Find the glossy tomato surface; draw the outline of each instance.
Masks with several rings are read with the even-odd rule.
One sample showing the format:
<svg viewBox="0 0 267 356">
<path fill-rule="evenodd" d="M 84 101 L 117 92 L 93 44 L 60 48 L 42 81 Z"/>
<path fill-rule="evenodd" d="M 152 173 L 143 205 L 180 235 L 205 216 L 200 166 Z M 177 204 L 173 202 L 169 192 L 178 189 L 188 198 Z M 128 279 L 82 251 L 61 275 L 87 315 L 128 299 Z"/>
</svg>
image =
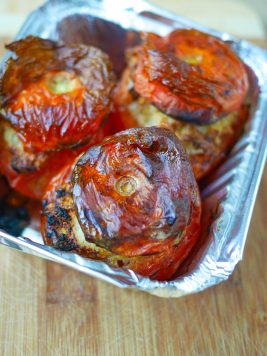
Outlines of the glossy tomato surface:
<svg viewBox="0 0 267 356">
<path fill-rule="evenodd" d="M 15 131 L 2 120 L 0 123 L 0 173 L 6 177 L 11 187 L 22 194 L 31 198 L 41 199 L 46 191 L 48 186 L 53 178 L 65 165 L 72 164 L 79 155 L 87 150 L 89 146 L 102 141 L 105 137 L 113 132 L 114 126 L 108 121 L 98 129 L 88 144 L 75 148 L 58 151 L 33 153 L 25 149 L 22 141 L 18 139 Z"/>
<path fill-rule="evenodd" d="M 101 140 L 105 135 L 103 127 L 107 117 L 112 107 L 112 93 L 115 79 L 108 56 L 98 48 L 81 45 L 72 45 L 66 46 L 50 40 L 30 36 L 6 46 L 9 50 L 15 53 L 15 58 L 10 58 L 1 79 L 0 92 L 1 106 L 0 129 L 0 172 L 7 177 L 11 187 L 27 196 L 40 199 L 53 176 L 66 164 L 70 163 L 91 144 Z"/>
<path fill-rule="evenodd" d="M 242 133 L 245 125 L 249 117 L 249 105 L 245 104 L 237 111 L 227 115 L 216 122 L 208 125 L 199 125 L 183 121 L 176 120 L 159 111 L 155 106 L 151 104 L 143 98 L 138 98 L 137 100 L 129 101 L 127 105 L 121 106 L 117 106 L 115 111 L 112 112 L 113 121 L 118 123 L 124 129 L 140 127 L 146 127 L 157 126 L 167 128 L 174 132 L 183 145 L 187 153 L 193 169 L 196 179 L 199 180 L 206 176 L 221 163 L 230 151 Z"/>
<path fill-rule="evenodd" d="M 201 204 L 197 184 L 183 147 L 175 135 L 168 130 L 159 128 L 126 130 L 106 139 L 99 145 L 93 146 L 78 160 L 72 173 L 72 168 L 66 167 L 52 182 L 45 196 L 42 224 L 42 232 L 46 243 L 61 249 L 76 251 L 80 254 L 92 258 L 103 260 L 114 266 L 132 269 L 139 274 L 160 280 L 170 279 L 195 245 L 200 233 Z"/>
<path fill-rule="evenodd" d="M 47 151 L 64 149 L 77 146 L 86 143 L 97 130 L 101 122 L 111 109 L 112 99 L 112 91 L 115 79 L 108 56 L 98 48 L 81 45 L 72 45 L 66 46 L 50 40 L 30 36 L 24 39 L 12 43 L 6 47 L 16 54 L 16 58 L 9 59 L 6 70 L 3 75 L 0 88 L 2 113 L 6 120 L 10 122 L 27 148 L 33 151 Z"/>
<path fill-rule="evenodd" d="M 134 83 L 134 88 L 137 93 L 159 108 L 163 112 L 169 116 L 190 122 L 201 124 L 207 124 L 216 121 L 227 114 L 239 109 L 248 90 L 248 79 L 244 64 L 227 44 L 212 36 L 196 30 L 178 29 L 163 37 L 153 34 L 144 34 L 143 44 L 133 51 L 135 58 L 131 72 Z"/>
</svg>

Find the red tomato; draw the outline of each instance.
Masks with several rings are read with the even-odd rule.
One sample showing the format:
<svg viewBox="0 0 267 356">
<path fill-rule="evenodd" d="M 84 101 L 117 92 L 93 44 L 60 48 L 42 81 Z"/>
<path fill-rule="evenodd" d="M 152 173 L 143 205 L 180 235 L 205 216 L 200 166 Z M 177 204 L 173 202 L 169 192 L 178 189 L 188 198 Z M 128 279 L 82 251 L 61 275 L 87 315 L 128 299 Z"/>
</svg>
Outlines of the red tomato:
<svg viewBox="0 0 267 356">
<path fill-rule="evenodd" d="M 2 114 L 13 126 L 27 149 L 34 151 L 47 151 L 65 149 L 71 147 L 76 147 L 89 141 L 91 137 L 98 129 L 102 120 L 109 112 L 111 108 L 111 95 L 115 82 L 110 62 L 107 55 L 97 48 L 81 45 L 64 46 L 52 41 L 30 36 L 22 40 L 10 44 L 6 47 L 17 54 L 17 59 L 10 59 L 2 79 L 1 87 L 2 107 Z"/>
<path fill-rule="evenodd" d="M 172 277 L 193 248 L 200 235 L 201 204 L 197 184 L 181 143 L 171 131 L 159 128 L 128 129 L 105 139 L 101 144 L 93 146 L 77 161 L 75 168 L 68 166 L 53 180 L 44 198 L 44 207 L 42 221 L 42 232 L 46 243 L 57 248 L 76 252 L 84 256 L 105 261 L 113 266 L 131 269 L 144 276 L 159 280 L 166 280 Z"/>
<path fill-rule="evenodd" d="M 173 31 L 165 37 L 161 37 L 154 34 L 145 34 L 142 46 L 134 50 L 135 62 L 132 71 L 135 91 L 169 116 L 190 122 L 205 124 L 213 122 L 229 113 L 239 109 L 248 90 L 248 78 L 244 64 L 227 44 L 212 36 L 195 30 L 182 29 Z"/>
</svg>

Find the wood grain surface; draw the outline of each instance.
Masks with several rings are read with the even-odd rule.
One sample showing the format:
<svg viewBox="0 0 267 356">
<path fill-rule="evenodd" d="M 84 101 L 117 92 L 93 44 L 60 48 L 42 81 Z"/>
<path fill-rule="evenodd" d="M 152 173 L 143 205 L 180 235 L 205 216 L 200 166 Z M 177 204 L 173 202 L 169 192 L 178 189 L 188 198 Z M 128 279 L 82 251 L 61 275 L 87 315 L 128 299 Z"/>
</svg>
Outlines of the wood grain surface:
<svg viewBox="0 0 267 356">
<path fill-rule="evenodd" d="M 27 355 L 75 355 L 115 355 L 266 355 L 267 343 L 267 223 L 266 215 L 267 203 L 267 171 L 265 169 L 251 223 L 243 260 L 229 280 L 204 292 L 179 299 L 162 299 L 144 293 L 121 289 L 62 266 L 0 246 L 0 356 Z"/>
</svg>

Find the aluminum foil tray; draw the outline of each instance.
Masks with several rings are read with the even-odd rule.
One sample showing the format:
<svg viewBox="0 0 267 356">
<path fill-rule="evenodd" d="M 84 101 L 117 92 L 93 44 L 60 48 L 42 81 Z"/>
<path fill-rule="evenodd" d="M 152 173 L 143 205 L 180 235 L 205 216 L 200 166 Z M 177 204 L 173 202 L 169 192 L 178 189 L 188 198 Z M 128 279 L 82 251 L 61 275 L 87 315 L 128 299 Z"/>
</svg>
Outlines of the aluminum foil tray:
<svg viewBox="0 0 267 356">
<path fill-rule="evenodd" d="M 242 258 L 247 233 L 256 196 L 266 157 L 267 147 L 267 52 L 245 41 L 240 41 L 227 34 L 213 31 L 140 0 L 50 0 L 30 15 L 16 38 L 22 38 L 30 34 L 67 42 L 82 42 L 100 46 L 123 66 L 123 51 L 127 45 L 134 45 L 138 40 L 138 31 L 149 31 L 164 35 L 174 28 L 191 27 L 213 34 L 230 43 L 233 48 L 250 69 L 251 92 L 250 97 L 252 105 L 250 118 L 243 135 L 234 148 L 228 158 L 201 186 L 203 202 L 203 223 L 204 229 L 202 241 L 187 264 L 175 280 L 168 282 L 157 282 L 140 276 L 131 271 L 113 268 L 104 263 L 87 259 L 72 253 L 62 252 L 44 245 L 37 227 L 30 221 L 20 235 L 25 237 L 16 237 L 0 230 L 0 243 L 15 249 L 55 261 L 111 283 L 119 287 L 141 290 L 163 297 L 179 297 L 186 294 L 200 291 L 227 279 L 233 271 L 236 265 Z M 1 64 L 2 69 L 9 54 L 7 53 Z"/>
</svg>

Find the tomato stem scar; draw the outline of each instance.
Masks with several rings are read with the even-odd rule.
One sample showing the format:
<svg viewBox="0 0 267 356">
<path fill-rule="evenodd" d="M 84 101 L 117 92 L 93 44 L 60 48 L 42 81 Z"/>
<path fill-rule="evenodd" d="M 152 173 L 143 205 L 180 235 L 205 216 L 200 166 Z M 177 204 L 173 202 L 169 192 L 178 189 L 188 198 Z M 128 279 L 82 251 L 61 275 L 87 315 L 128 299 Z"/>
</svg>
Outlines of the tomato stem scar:
<svg viewBox="0 0 267 356">
<path fill-rule="evenodd" d="M 54 74 L 54 73 L 49 75 L 47 81 L 47 86 L 49 90 L 53 93 L 57 94 L 61 94 L 68 93 L 75 90 L 80 87 L 80 83 L 77 77 L 74 75 L 70 73 L 66 72 L 59 72 Z"/>
<path fill-rule="evenodd" d="M 138 187 L 138 182 L 135 177 L 129 176 L 123 176 L 118 179 L 115 184 L 115 189 L 117 192 L 118 193 L 123 196 L 130 196 L 133 194 L 134 194 Z"/>
</svg>

